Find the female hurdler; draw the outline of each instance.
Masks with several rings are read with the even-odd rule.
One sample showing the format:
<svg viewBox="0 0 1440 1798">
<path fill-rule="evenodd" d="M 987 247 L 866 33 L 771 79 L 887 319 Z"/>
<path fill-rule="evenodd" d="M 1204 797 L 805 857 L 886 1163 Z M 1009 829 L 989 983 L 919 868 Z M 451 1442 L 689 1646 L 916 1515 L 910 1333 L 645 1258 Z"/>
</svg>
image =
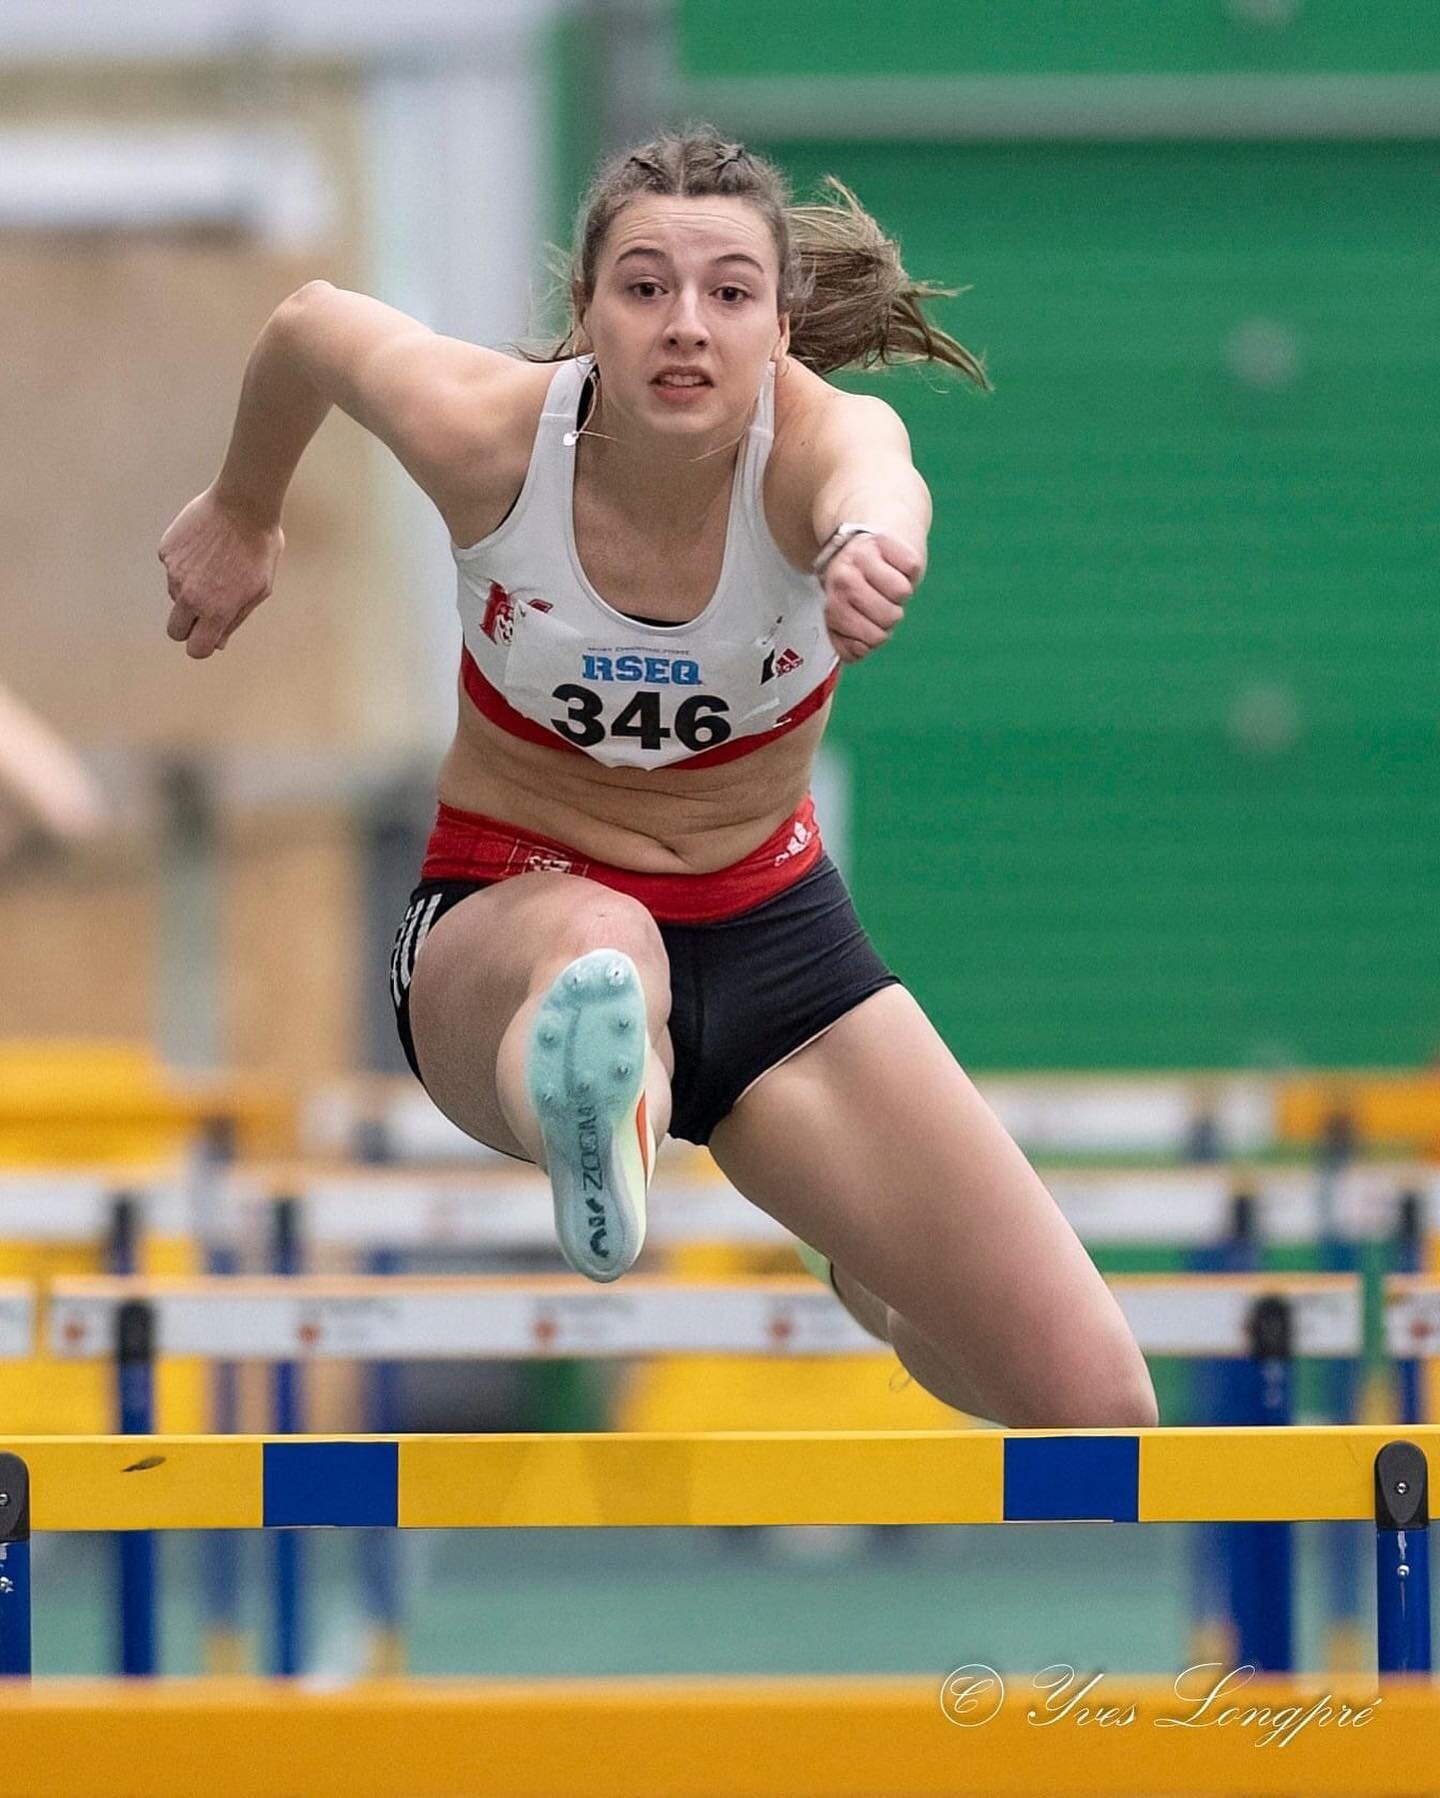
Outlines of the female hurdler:
<svg viewBox="0 0 1440 1798">
<path fill-rule="evenodd" d="M 463 633 L 458 732 L 439 773 L 439 816 L 389 971 L 409 1062 L 442 1112 L 477 1140 L 548 1170 L 563 1255 L 591 1279 L 616 1279 L 640 1252 L 655 1143 L 668 1132 L 708 1148 L 733 1185 L 799 1236 L 842 1300 L 942 1402 L 1012 1427 L 1137 1427 L 1158 1421 L 1147 1367 L 1115 1301 L 1057 1206 L 908 992 L 869 945 L 817 834 L 807 784 L 839 671 L 884 645 L 923 576 L 932 503 L 891 406 L 832 387 L 826 373 L 875 360 L 933 358 L 987 385 L 979 363 L 926 320 L 892 243 L 837 182 L 838 202 L 794 208 L 778 169 L 703 128 L 665 136 L 603 166 L 584 202 L 572 282 L 573 330 L 551 356 L 518 357 L 440 336 L 377 301 L 315 280 L 277 307 L 253 350 L 224 467 L 164 534 L 172 638 L 208 658 L 271 590 L 282 545 L 281 502 L 303 450 L 335 404 L 384 441 L 441 513 L 454 547 Z"/>
</svg>

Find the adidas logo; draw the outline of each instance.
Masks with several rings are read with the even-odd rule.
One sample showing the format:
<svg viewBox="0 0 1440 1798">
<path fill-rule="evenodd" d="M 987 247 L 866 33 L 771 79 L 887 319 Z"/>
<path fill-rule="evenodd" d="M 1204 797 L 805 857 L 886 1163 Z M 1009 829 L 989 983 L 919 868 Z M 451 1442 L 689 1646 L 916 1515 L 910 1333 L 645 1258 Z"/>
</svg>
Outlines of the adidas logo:
<svg viewBox="0 0 1440 1798">
<path fill-rule="evenodd" d="M 787 648 L 777 656 L 775 650 L 771 649 L 765 656 L 761 674 L 761 684 L 789 673 L 802 666 L 804 658 L 792 648 Z"/>
</svg>

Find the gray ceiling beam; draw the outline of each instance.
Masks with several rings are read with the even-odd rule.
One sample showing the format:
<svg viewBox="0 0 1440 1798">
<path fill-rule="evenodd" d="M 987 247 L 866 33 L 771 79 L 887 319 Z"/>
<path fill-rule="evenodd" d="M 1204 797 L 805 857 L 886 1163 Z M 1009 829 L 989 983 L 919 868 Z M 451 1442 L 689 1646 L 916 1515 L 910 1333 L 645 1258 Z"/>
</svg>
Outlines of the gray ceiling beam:
<svg viewBox="0 0 1440 1798">
<path fill-rule="evenodd" d="M 729 134 L 777 140 L 823 139 L 950 142 L 1027 140 L 1433 138 L 1440 135 L 1440 74 L 1338 75 L 1219 74 L 820 77 L 687 80 L 671 77 L 655 97 L 665 119 L 705 118 Z"/>
<path fill-rule="evenodd" d="M 433 54 L 465 56 L 542 23 L 546 16 L 569 9 L 574 0 L 298 0 L 107 0 L 89 0 L 83 5 L 47 0 L 4 0 L 0 7 L 0 62 L 10 68 L 39 63 L 206 61 L 253 53 L 258 48 L 294 60 L 352 61 Z"/>
</svg>

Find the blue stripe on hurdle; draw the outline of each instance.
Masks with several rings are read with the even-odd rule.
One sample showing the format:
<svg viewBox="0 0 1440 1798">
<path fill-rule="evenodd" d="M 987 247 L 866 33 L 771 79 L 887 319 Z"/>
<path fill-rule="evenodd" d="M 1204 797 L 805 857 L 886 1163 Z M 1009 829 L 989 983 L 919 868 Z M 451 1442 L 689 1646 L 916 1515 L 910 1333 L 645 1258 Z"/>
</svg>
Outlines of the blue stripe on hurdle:
<svg viewBox="0 0 1440 1798">
<path fill-rule="evenodd" d="M 398 1518 L 398 1444 L 393 1442 L 270 1442 L 263 1444 L 263 1522 L 265 1527 L 324 1526 L 349 1527 L 396 1527 Z"/>
<path fill-rule="evenodd" d="M 1004 1445 L 1004 1520 L 1068 1520 L 1138 1522 L 1138 1436 L 1008 1438 Z"/>
</svg>

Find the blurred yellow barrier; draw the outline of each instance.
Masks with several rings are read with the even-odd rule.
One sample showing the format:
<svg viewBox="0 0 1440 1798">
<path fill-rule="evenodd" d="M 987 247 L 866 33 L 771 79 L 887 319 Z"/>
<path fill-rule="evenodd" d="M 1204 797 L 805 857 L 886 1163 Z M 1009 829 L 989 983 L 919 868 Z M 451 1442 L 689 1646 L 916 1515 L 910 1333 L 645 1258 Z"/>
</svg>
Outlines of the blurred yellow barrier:
<svg viewBox="0 0 1440 1798">
<path fill-rule="evenodd" d="M 1327 1071 L 1280 1083 L 1276 1096 L 1276 1127 L 1282 1142 L 1313 1146 L 1321 1140 L 1331 1119 L 1338 1114 L 1348 1118 L 1357 1138 L 1357 1148 L 1395 1147 L 1429 1157 L 1440 1157 L 1440 1072 L 1397 1071 L 1392 1073 L 1357 1071 Z"/>
<path fill-rule="evenodd" d="M 1010 1673 L 1001 1684 L 979 1669 L 962 1677 L 593 1679 L 534 1682 L 382 1682 L 322 1693 L 261 1681 L 42 1684 L 5 1695 L 5 1751 L 0 1763 L 2 1798 L 292 1798 L 706 1798 L 954 1798 L 954 1794 L 1099 1793 L 1366 1795 L 1403 1792 L 1414 1798 L 1440 1785 L 1440 1695 L 1424 1681 L 1308 1677 L 1231 1682 L 1227 1669 L 1143 1681 L 1081 1672 L 1072 1680 Z"/>
<path fill-rule="evenodd" d="M 113 1371 L 106 1363 L 54 1358 L 47 1347 L 46 1298 L 56 1280 L 104 1273 L 101 1245 L 4 1240 L 4 1212 L 0 1206 L 0 1278 L 25 1280 L 36 1288 L 41 1303 L 34 1353 L 24 1362 L 11 1365 L 0 1388 L 0 1433 L 7 1435 L 58 1434 L 101 1434 L 116 1426 Z M 207 1373 L 202 1360 L 170 1356 L 156 1358 L 156 1427 L 178 1433 L 193 1433 L 206 1428 Z M 147 1236 L 140 1243 L 140 1272 L 148 1276 L 193 1275 L 204 1272 L 197 1246 L 190 1238 Z"/>
<path fill-rule="evenodd" d="M 237 1156 L 293 1154 L 296 1132 L 294 1099 L 271 1084 L 247 1077 L 183 1078 L 165 1067 L 141 1044 L 58 1040 L 0 1041 L 0 1165 L 23 1166 L 158 1161 L 181 1154 L 207 1120 L 216 1116 L 230 1119 Z"/>
<path fill-rule="evenodd" d="M 143 1044 L 48 1039 L 0 1041 L 0 1169 L 115 1167 L 121 1185 L 125 1168 L 179 1166 L 210 1119 L 228 1119 L 234 1153 L 241 1157 L 294 1153 L 297 1129 L 295 1100 L 262 1082 L 242 1078 L 184 1079 L 167 1069 Z M 13 1369 L 0 1396 L 0 1429 L 13 1433 L 100 1432 L 113 1425 L 112 1377 L 103 1368 L 55 1363 L 43 1350 L 21 1369 Z M 101 1272 L 100 1249 L 34 1242 L 6 1243 L 0 1207 L 0 1276 L 28 1279 L 43 1291 L 56 1276 Z M 204 1427 L 203 1371 L 198 1363 L 171 1359 L 157 1366 L 157 1414 L 164 1428 L 184 1432 Z M 142 1247 L 141 1270 L 152 1275 L 201 1272 L 194 1244 L 179 1238 L 148 1238 Z"/>
<path fill-rule="evenodd" d="M 964 1414 L 942 1403 L 912 1379 L 892 1352 L 886 1358 L 864 1355 L 781 1361 L 772 1356 L 659 1356 L 623 1369 L 614 1426 L 629 1433 L 693 1430 L 949 1430 L 963 1425 Z M 798 1273 L 801 1264 L 789 1249 L 715 1243 L 678 1245 L 666 1257 L 666 1272 L 691 1278 L 743 1277 Z"/>
</svg>

